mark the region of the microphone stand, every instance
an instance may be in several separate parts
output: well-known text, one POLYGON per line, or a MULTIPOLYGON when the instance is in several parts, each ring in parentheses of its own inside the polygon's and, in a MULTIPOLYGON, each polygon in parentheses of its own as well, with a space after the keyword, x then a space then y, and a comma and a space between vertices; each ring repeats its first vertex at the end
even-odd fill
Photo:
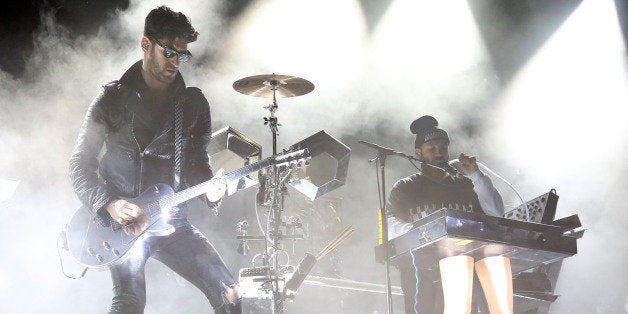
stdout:
POLYGON ((386 280, 388 313, 392 314, 393 312, 392 295, 390 273, 390 265, 389 260, 390 256, 388 246, 388 226, 386 205, 387 201, 386 196, 385 163, 388 155, 383 150, 378 150, 378 155, 377 159, 379 162, 379 166, 381 173, 381 189, 380 193, 381 197, 380 204, 380 210, 379 217, 381 217, 381 244, 384 244, 386 248, 385 253, 386 280))
POLYGON ((378 174, 377 169, 381 172, 381 186, 380 184, 378 175, 378 187, 382 187, 379 192, 380 198, 380 211, 379 216, 381 220, 380 239, 381 244, 385 246, 384 262, 386 269, 387 303, 389 314, 393 314, 392 293, 390 275, 390 263, 389 265, 390 252, 388 246, 388 228, 386 204, 387 203, 386 194, 385 166, 387 155, 394 155, 401 156, 413 160, 415 159, 411 156, 407 155, 379 145, 363 141, 358 142, 362 144, 377 149, 379 155, 375 158, 368 161, 370 162, 377 161, 376 166, 379 165, 379 169, 376 168, 376 174, 378 174))

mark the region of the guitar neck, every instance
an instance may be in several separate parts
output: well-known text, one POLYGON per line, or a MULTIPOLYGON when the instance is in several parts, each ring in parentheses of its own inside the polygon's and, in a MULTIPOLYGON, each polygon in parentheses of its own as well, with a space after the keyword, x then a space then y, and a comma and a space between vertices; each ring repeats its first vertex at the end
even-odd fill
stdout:
POLYGON ((260 161, 243 167, 237 170, 231 172, 220 178, 214 178, 168 196, 159 200, 159 208, 170 208, 203 194, 206 193, 210 185, 216 183, 224 184, 244 177, 247 175, 260 170, 273 164, 272 159, 265 159, 260 161))

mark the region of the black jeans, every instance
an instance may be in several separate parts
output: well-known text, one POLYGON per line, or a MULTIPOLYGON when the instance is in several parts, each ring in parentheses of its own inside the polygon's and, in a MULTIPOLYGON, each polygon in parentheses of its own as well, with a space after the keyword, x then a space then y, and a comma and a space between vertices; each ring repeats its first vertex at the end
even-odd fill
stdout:
POLYGON ((229 287, 237 284, 217 252, 207 238, 203 235, 185 219, 170 221, 175 228, 175 232, 167 236, 153 236, 135 244, 125 261, 111 268, 114 295, 110 313, 143 313, 146 301, 145 264, 150 257, 155 258, 192 283, 204 293, 217 313, 241 313, 237 306, 226 305, 223 296, 223 283, 229 287))

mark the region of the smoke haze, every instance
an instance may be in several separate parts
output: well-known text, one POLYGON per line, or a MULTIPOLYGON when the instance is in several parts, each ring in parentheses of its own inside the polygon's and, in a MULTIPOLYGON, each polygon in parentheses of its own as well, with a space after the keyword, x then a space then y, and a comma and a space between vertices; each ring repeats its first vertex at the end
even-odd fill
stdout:
MULTIPOLYGON (((385 268, 374 261, 373 248, 377 243, 377 183, 374 165, 368 162, 377 153, 357 143, 360 139, 412 154, 414 140, 408 129, 411 122, 423 114, 433 115, 452 138, 451 159, 466 151, 511 182, 529 200, 555 187, 560 197, 557 218, 578 214, 586 231, 578 243, 580 253, 564 260, 555 293, 561 297, 549 307, 556 313, 628 313, 627 255, 626 235, 627 217, 623 193, 628 187, 626 176, 628 102, 626 54, 616 18, 597 19, 614 14, 613 1, 583 1, 546 43, 509 78, 505 78, 492 60, 493 55, 476 25, 467 3, 423 6, 408 0, 392 2, 373 29, 371 13, 358 1, 254 1, 235 16, 226 17, 230 1, 169 1, 166 5, 189 16, 200 37, 188 46, 195 58, 180 68, 187 85, 200 87, 210 102, 214 131, 229 125, 263 146, 264 158, 272 153, 271 131, 263 124, 270 99, 242 95, 231 88, 234 81, 248 76, 274 73, 304 78, 315 84, 314 92, 298 97, 278 99, 279 148, 285 148, 323 129, 352 149, 347 183, 325 197, 343 200, 339 211, 332 214, 319 210, 306 218, 314 235, 297 244, 290 262, 295 266, 306 251, 317 252, 336 231, 321 232, 325 220, 336 217, 343 228, 352 224, 357 231, 341 245, 333 257, 315 267, 316 275, 327 276, 340 272, 346 279, 385 284, 385 268), (409 10, 417 16, 401 18, 409 10)), ((1 204, 0 312, 80 313, 105 312, 112 296, 108 272, 90 271, 82 280, 69 280, 61 274, 56 248, 57 236, 79 204, 68 177, 68 160, 86 109, 105 82, 119 78, 128 67, 141 58, 140 43, 145 15, 162 1, 131 1, 127 9, 114 11, 96 33, 77 36, 56 21, 53 14, 42 14, 40 27, 33 38, 34 49, 26 64, 24 75, 18 78, 0 71, 0 144, 0 179, 14 179, 20 182, 10 202, 1 204)), ((199 214, 193 222, 209 237, 235 275, 240 268, 250 266, 251 256, 237 255, 234 224, 244 218, 254 225, 253 189, 225 198, 221 215, 199 214)), ((209 303, 199 291, 157 262, 150 262, 147 269, 148 297, 146 313, 208 313, 209 303)), ((287 307, 288 313, 377 313, 386 311, 386 295, 305 285, 287 307)), ((405 160, 391 158, 387 162, 387 186, 415 171, 405 160)), ((520 203, 507 185, 493 177, 507 204, 516 206, 520 203)), ((302 201, 297 191, 291 191, 286 215, 297 215, 302 201)), ((517 46, 519 37, 500 41, 504 47, 517 46)), ((75 274, 81 270, 66 257, 65 266, 75 274)), ((403 307, 402 297, 393 298, 398 313, 403 307)), ((509 27, 496 19, 494 29, 509 27)), ((393 270, 393 285, 398 285, 397 272, 393 270)))

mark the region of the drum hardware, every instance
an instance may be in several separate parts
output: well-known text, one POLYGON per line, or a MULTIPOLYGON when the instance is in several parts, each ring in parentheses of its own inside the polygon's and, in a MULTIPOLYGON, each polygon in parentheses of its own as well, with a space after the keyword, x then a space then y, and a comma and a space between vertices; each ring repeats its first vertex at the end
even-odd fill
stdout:
MULTIPOLYGON (((206 150, 211 162, 212 167, 215 169, 223 168, 227 173, 258 161, 261 160, 262 152, 262 146, 230 126, 227 126, 212 133, 211 140, 206 150)), ((227 184, 227 195, 231 195, 240 190, 246 189, 258 184, 259 178, 250 175, 227 184)))
MULTIPOLYGON (((285 297, 283 284, 285 280, 283 272, 276 273, 273 272, 286 266, 279 263, 279 256, 281 252, 285 252, 283 248, 283 240, 289 239, 293 240, 302 239, 303 235, 286 234, 286 222, 281 218, 284 211, 285 196, 287 192, 287 181, 290 177, 290 173, 302 165, 302 163, 291 163, 287 165, 267 167, 266 174, 262 176, 263 182, 256 198, 256 204, 261 204, 268 208, 268 218, 265 233, 261 238, 265 246, 264 253, 256 256, 261 256, 267 273, 268 283, 265 287, 270 289, 273 302, 273 312, 282 313, 285 297)), ((240 93, 251 96, 266 98, 272 98, 272 103, 264 107, 269 110, 270 115, 264 118, 264 124, 270 128, 272 135, 273 155, 277 155, 277 138, 280 126, 276 113, 278 109, 277 98, 283 98, 304 95, 315 89, 312 83, 304 79, 292 76, 273 74, 267 75, 259 75, 243 78, 233 83, 233 88, 240 93)), ((258 235, 252 237, 242 233, 243 229, 239 229, 241 234, 238 238, 243 246, 244 251, 245 240, 259 239, 258 235)))
POLYGON ((294 272, 286 282, 284 293, 288 295, 296 293, 298 289, 314 266, 317 261, 321 259, 343 242, 354 230, 352 226, 349 226, 339 235, 315 256, 309 253, 307 253, 297 266, 294 272))
MULTIPOLYGON (((248 221, 244 220, 239 222, 236 225, 236 231, 242 235, 243 236, 247 236, 248 230, 248 221)), ((249 247, 246 239, 242 239, 239 243, 237 248, 237 252, 242 255, 247 255, 250 249, 250 247, 249 247)))
POLYGON ((290 149, 298 149, 307 148, 311 158, 308 164, 291 172, 289 181, 289 185, 306 196, 312 201, 336 189, 345 184, 347 174, 350 156, 350 149, 344 144, 327 133, 322 130, 292 145, 290 149))
MULTIPOLYGON (((275 270, 295 268, 287 264, 279 263, 279 255, 290 257, 284 247, 286 241, 291 242, 295 254, 296 241, 308 236, 307 225, 299 217, 291 216, 285 219, 286 197, 289 186, 306 196, 309 202, 345 184, 350 154, 350 148, 323 131, 319 132, 290 146, 287 151, 307 149, 311 158, 278 166, 267 167, 259 176, 259 188, 255 201, 257 221, 263 236, 249 235, 241 227, 237 238, 240 242, 239 248, 244 253, 247 248, 247 241, 263 241, 264 245, 263 253, 257 254, 252 259, 260 258, 263 263, 257 271, 265 272, 264 295, 272 294, 273 313, 282 313, 285 300, 294 298, 296 291, 314 265, 313 261, 318 260, 335 249, 354 229, 347 230, 338 238, 316 256, 306 257, 297 267, 297 271, 284 272, 275 270), (266 223, 262 223, 257 207, 265 208, 267 214, 266 223), (286 287, 289 279, 290 285, 286 287)), ((256 97, 272 98, 272 103, 263 107, 269 111, 269 116, 264 117, 264 125, 269 127, 272 134, 273 155, 277 154, 277 138, 279 131, 277 98, 295 97, 309 93, 315 88, 311 82, 301 78, 273 73, 268 75, 258 75, 248 77, 235 81, 232 88, 243 94, 256 97)), ((256 295, 252 292, 248 295, 256 295)))

